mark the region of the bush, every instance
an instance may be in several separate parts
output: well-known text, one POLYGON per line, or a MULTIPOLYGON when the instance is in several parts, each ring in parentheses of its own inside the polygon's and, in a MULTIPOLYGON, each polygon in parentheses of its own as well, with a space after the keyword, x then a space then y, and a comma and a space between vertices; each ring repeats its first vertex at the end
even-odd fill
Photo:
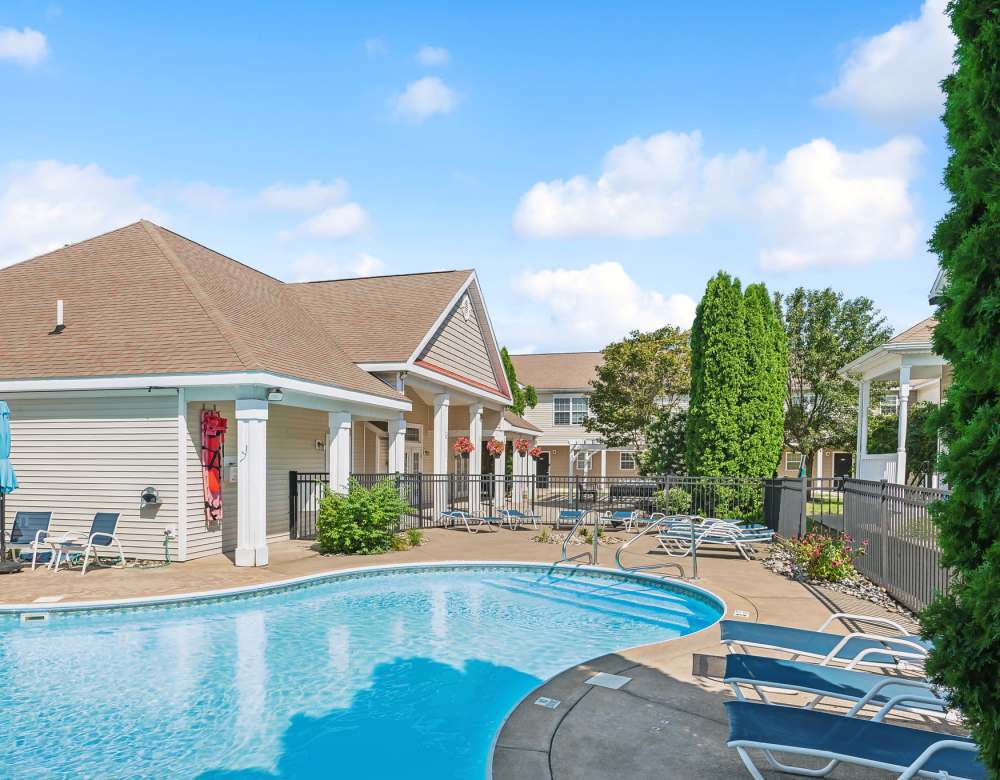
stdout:
POLYGON ((410 529, 406 531, 406 536, 409 547, 416 547, 421 545, 423 541, 423 532, 418 529, 410 529))
POLYGON ((680 487, 676 487, 666 491, 660 491, 656 496, 656 504, 657 510, 671 515, 688 513, 692 505, 692 497, 687 491, 680 487))
POLYGON ((854 579, 858 576, 853 561, 866 553, 868 543, 866 539, 861 545, 856 545, 851 537, 844 534, 833 536, 817 533, 811 533, 802 538, 789 540, 785 543, 797 566, 811 579, 835 582, 854 579))
POLYGON ((384 552, 396 548, 396 533, 399 517, 414 510, 403 501, 392 479, 387 479, 377 483, 368 489, 352 479, 346 496, 338 495, 327 490, 320 503, 317 525, 317 541, 322 553, 369 554, 384 552))

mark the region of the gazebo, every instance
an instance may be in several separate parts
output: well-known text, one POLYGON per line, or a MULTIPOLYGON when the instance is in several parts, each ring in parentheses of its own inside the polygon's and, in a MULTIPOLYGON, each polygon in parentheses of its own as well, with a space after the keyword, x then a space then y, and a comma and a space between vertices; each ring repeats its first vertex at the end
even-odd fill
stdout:
POLYGON ((884 480, 895 483, 905 483, 907 471, 906 458, 907 415, 910 402, 925 401, 938 404, 950 379, 950 366, 944 358, 934 353, 931 336, 937 323, 934 318, 928 317, 899 334, 886 343, 851 362, 840 370, 840 375, 858 382, 858 413, 857 456, 855 464, 855 476, 861 479, 884 480), (898 385, 898 404, 897 451, 889 454, 868 454, 867 447, 872 382, 890 382, 898 385))

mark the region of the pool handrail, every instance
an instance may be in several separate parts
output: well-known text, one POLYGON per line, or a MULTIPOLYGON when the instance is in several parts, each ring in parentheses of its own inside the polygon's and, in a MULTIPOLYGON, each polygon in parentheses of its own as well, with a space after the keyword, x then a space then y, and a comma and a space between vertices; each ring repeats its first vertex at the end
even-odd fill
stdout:
MULTIPOLYGON (((640 531, 618 547, 615 556, 616 566, 623 571, 641 571, 662 568, 677 568, 680 578, 685 579, 685 573, 683 568, 679 563, 667 562, 631 567, 626 567, 621 560, 621 556, 625 549, 654 528, 669 522, 676 522, 677 515, 664 515, 654 519, 651 523, 646 524, 640 531)), ((693 572, 693 578, 697 578, 697 565, 696 560, 692 558, 694 567, 693 572)))
POLYGON ((592 565, 597 565, 598 559, 598 532, 601 519, 600 513, 596 510, 592 509, 582 511, 564 540, 562 546, 562 554, 561 559, 555 563, 567 563, 584 557, 588 558, 588 563, 592 565), (572 556, 567 556, 567 547, 577 530, 592 513, 594 516, 594 526, 592 547, 592 551, 585 551, 572 556))

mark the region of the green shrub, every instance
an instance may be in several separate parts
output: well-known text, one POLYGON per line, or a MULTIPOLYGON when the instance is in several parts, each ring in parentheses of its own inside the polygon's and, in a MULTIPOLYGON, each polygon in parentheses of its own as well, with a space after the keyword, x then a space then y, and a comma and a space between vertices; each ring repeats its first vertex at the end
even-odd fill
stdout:
POLYGON ((406 533, 407 542, 410 547, 416 547, 421 545, 423 541, 423 532, 418 529, 409 529, 406 533))
POLYGON ((688 513, 692 505, 692 497, 687 491, 679 487, 675 487, 667 491, 661 491, 657 493, 655 498, 657 510, 670 515, 688 513))
POLYGON ((854 579, 858 575, 854 565, 855 560, 866 553, 868 543, 866 539, 861 545, 855 544, 852 538, 844 534, 830 536, 820 533, 811 533, 802 538, 787 540, 786 546, 798 567, 811 579, 835 582, 854 579))
POLYGON ((317 522, 317 541, 321 551, 325 553, 366 554, 385 552, 395 548, 397 536, 396 531, 400 515, 414 511, 400 496, 392 478, 377 483, 368 489, 352 479, 346 496, 337 495, 328 490, 321 500, 317 522))

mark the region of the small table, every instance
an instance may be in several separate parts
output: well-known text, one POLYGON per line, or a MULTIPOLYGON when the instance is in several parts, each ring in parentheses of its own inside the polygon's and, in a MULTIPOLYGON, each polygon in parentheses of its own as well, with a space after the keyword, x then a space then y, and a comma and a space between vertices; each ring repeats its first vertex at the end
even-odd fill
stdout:
POLYGON ((48 567, 57 571, 64 555, 67 563, 70 561, 70 548, 79 544, 76 535, 67 533, 57 537, 46 536, 45 542, 52 548, 52 556, 48 567))

